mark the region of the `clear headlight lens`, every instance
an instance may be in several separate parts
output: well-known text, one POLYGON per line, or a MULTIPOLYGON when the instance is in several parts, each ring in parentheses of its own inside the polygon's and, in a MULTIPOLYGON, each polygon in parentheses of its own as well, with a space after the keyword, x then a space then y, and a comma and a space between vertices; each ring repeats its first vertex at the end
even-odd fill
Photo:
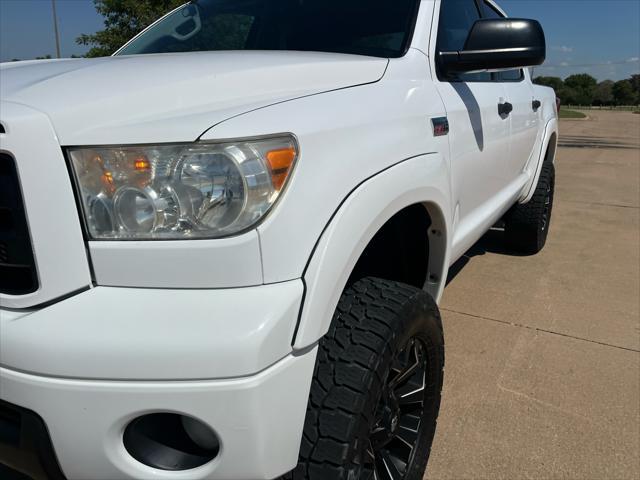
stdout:
POLYGON ((298 155, 297 144, 292 136, 277 137, 220 144, 206 144, 72 148, 69 153, 77 184, 88 233, 92 238, 117 240, 215 238, 237 234, 256 224, 274 205, 292 170, 298 155))

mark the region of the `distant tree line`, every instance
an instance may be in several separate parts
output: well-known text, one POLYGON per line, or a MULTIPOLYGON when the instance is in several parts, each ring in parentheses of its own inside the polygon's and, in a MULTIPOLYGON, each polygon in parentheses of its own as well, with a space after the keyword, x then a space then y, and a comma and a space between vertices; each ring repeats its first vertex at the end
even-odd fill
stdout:
POLYGON ((564 80, 558 77, 540 76, 534 79, 534 83, 554 88, 557 95, 565 105, 600 106, 627 106, 640 104, 640 74, 636 74, 627 79, 615 82, 610 80, 599 82, 589 74, 576 74, 568 77, 564 80))
MULTIPOLYGON (((53 58, 50 54, 46 54, 48 55, 40 56, 36 57, 35 60, 49 60, 53 58)), ((68 58, 82 58, 84 57, 77 55, 73 54, 68 58)), ((14 58, 10 61, 13 62, 21 61, 21 59, 15 58, 14 58)))
POLYGON ((94 57, 109 56, 145 28, 170 11, 185 3, 186 0, 93 0, 97 12, 104 17, 104 29, 92 34, 84 34, 76 39, 76 43, 91 47, 85 57, 94 57))

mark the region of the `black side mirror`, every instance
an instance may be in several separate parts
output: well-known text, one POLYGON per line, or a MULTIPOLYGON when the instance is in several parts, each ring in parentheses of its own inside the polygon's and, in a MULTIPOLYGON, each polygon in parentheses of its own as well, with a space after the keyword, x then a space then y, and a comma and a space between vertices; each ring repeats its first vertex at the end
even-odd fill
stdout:
POLYGON ((546 57, 546 44, 544 32, 540 23, 534 20, 502 18, 500 19, 485 19, 476 21, 471 30, 462 51, 446 52, 439 52, 439 62, 443 73, 464 73, 484 71, 497 71, 541 65, 546 57))

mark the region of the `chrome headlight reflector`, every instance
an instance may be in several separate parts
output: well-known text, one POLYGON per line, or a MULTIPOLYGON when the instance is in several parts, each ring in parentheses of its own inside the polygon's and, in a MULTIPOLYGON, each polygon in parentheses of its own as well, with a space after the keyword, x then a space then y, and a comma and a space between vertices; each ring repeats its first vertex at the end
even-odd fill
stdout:
POLYGON ((92 239, 120 240, 218 238, 241 233, 258 223, 273 206, 287 182, 298 156, 297 143, 291 134, 277 137, 221 143, 198 143, 181 145, 136 146, 75 148, 68 149, 88 233, 92 239))

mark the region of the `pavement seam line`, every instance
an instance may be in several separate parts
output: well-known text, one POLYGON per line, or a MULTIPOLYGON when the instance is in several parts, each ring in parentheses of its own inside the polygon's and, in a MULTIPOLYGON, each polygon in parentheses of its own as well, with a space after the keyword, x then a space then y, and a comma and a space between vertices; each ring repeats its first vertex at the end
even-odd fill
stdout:
POLYGON ((441 310, 482 320, 490 321, 502 324, 526 329, 554 335, 604 346, 637 353, 640 353, 640 350, 611 344, 607 343, 575 336, 553 331, 530 326, 487 317, 454 310, 445 308, 441 308, 441 310))
POLYGON ((574 200, 562 200, 563 202, 568 203, 580 204, 596 206, 600 206, 617 208, 634 209, 640 209, 640 206, 627 205, 617 204, 611 204, 596 202, 590 202, 574 200))
POLYGON ((600 426, 597 422, 586 416, 570 410, 565 409, 554 404, 544 401, 522 392, 508 388, 502 385, 498 379, 497 388, 502 391, 523 399, 527 400, 542 406, 559 412, 587 422, 593 425, 600 426))

